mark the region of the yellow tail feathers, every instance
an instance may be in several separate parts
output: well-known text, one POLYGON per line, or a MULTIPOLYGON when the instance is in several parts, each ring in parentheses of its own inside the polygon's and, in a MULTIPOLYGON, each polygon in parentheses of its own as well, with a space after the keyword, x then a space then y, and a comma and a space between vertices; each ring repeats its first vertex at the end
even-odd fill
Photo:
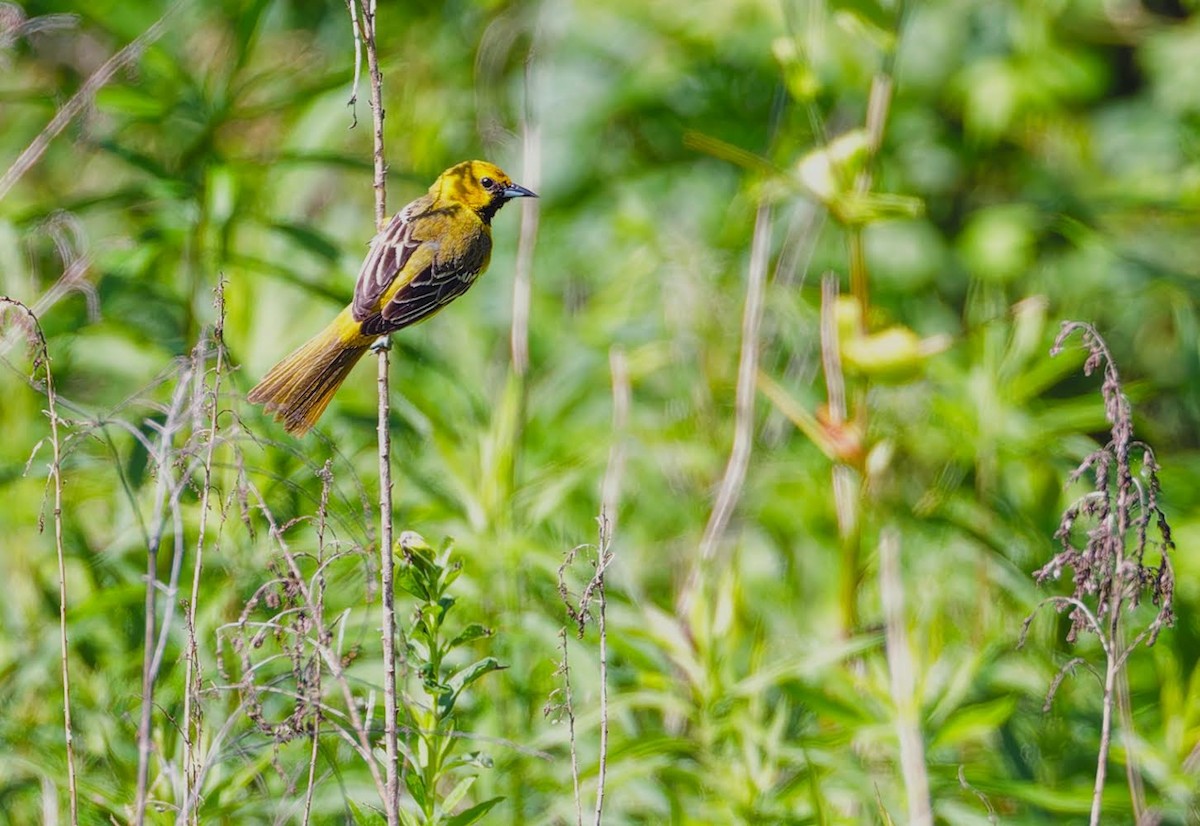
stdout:
POLYGON ((285 430, 296 435, 303 435, 316 423, 347 376, 374 341, 374 337, 364 337, 347 308, 325 329, 275 366, 248 395, 249 401, 264 405, 264 409, 284 424, 285 430))

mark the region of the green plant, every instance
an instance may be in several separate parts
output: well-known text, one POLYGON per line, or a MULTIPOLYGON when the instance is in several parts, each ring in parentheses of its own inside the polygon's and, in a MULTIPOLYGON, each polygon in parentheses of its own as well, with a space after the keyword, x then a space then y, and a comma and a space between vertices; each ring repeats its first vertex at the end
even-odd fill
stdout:
POLYGON ((475 642, 491 637, 493 632, 478 623, 469 623, 456 630, 446 622, 457 601, 449 590, 462 571, 462 563, 451 560, 453 546, 448 542, 436 553, 417 533, 406 532, 397 539, 396 586, 416 599, 409 622, 402 632, 405 676, 402 707, 404 740, 402 777, 417 811, 401 807, 401 822, 426 826, 465 826, 479 821, 504 798, 494 796, 458 812, 454 812, 477 779, 472 769, 491 767, 491 759, 481 751, 466 751, 463 747, 471 738, 459 730, 456 709, 465 691, 489 673, 503 668, 495 657, 469 658, 475 642))

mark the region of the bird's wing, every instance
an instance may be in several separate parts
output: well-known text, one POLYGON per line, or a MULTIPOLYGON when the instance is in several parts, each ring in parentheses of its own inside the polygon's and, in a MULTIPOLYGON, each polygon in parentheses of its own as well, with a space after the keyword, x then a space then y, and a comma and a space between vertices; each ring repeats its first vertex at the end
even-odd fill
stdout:
MULTIPOLYGON (((421 261, 412 261, 413 256, 422 246, 422 241, 414 236, 414 217, 429 205, 415 201, 396 214, 385 228, 372 239, 369 251, 362 265, 357 279, 352 307, 353 318, 361 322, 378 315, 385 294, 411 261, 415 266, 408 270, 410 279, 419 266, 422 270, 429 265, 421 261)), ((431 261, 432 256, 427 254, 419 257, 431 261)))
POLYGON ((453 233, 455 210, 436 208, 425 199, 419 199, 401 211, 373 241, 358 278, 352 312, 365 335, 383 335, 413 324, 432 315, 468 289, 488 262, 491 244, 487 232, 458 234, 452 244, 446 233, 453 233))

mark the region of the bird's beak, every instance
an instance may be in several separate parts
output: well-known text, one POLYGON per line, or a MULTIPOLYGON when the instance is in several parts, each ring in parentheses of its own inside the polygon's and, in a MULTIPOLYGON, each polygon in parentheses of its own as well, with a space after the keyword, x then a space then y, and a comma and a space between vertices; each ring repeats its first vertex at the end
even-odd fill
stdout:
POLYGON ((503 198, 508 199, 523 197, 538 197, 536 193, 526 188, 516 184, 511 184, 502 191, 503 198))

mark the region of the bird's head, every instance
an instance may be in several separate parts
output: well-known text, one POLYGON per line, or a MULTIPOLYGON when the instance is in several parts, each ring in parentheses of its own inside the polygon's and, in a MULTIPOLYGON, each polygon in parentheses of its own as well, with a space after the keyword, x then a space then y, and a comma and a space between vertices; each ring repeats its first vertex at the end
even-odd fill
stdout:
POLYGON ((431 188, 431 193, 440 201, 460 204, 478 213, 485 223, 490 223, 491 219, 503 204, 516 197, 538 197, 531 190, 513 183, 510 177, 498 167, 486 161, 473 160, 460 163, 443 172, 431 188))

